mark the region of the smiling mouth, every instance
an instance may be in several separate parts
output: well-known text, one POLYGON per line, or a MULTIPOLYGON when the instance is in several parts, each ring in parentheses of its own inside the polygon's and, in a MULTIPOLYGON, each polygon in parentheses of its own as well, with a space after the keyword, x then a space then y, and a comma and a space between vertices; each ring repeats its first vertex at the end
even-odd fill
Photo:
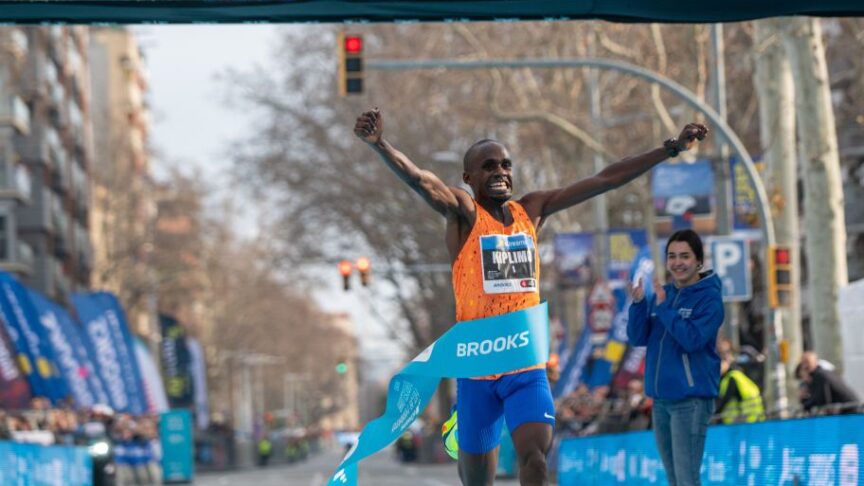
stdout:
POLYGON ((494 190, 505 190, 509 189, 509 184, 505 181, 497 181, 493 183, 488 185, 489 189, 494 190))

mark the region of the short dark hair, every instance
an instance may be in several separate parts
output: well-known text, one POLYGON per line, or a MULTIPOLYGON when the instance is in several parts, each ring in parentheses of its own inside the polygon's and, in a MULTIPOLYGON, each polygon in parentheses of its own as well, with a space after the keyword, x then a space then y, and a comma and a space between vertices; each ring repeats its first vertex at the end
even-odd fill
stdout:
POLYGON ((695 257, 700 263, 704 263, 704 250, 702 241, 699 235, 694 231, 690 229, 678 230, 670 236, 666 246, 666 252, 668 255, 669 245, 673 242, 684 242, 688 244, 694 253, 695 257))
POLYGON ((484 138, 475 142, 470 146, 466 152, 463 157, 463 170, 467 170, 467 168, 469 157, 475 151, 482 146, 488 143, 494 143, 499 144, 501 143, 493 139, 488 138, 484 138))

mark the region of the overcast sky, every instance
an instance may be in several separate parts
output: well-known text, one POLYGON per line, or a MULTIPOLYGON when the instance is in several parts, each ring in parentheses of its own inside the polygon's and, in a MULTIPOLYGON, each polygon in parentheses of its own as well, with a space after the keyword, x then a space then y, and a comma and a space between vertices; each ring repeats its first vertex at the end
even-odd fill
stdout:
MULTIPOLYGON (((266 67, 280 26, 264 24, 249 25, 157 25, 139 26, 132 28, 144 50, 149 73, 149 97, 152 113, 151 142, 159 155, 154 165, 155 172, 164 171, 164 164, 187 164, 200 168, 206 177, 224 190, 229 186, 226 172, 231 162, 225 158, 228 143, 241 137, 250 124, 243 114, 224 105, 224 88, 215 77, 228 68, 247 70, 257 64, 266 67)), ((339 278, 334 267, 331 288, 316 292, 319 304, 330 312, 347 312, 352 315, 368 355, 384 358, 395 353, 391 345, 382 346, 383 332, 368 312, 357 291, 346 293, 341 290, 339 278)), ((254 218, 247 218, 248 226, 237 229, 248 236, 255 232, 254 218)))

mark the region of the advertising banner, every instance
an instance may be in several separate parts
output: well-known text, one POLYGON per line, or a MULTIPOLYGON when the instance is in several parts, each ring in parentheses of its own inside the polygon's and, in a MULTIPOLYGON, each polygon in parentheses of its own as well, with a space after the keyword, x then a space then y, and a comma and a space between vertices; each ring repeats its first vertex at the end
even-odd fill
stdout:
POLYGON ((0 442, 0 484, 5 485, 60 486, 89 486, 93 485, 92 466, 92 460, 84 447, 48 446, 11 442, 0 442))
POLYGON ((112 406, 117 411, 139 415, 147 411, 147 404, 140 372, 134 352, 132 337, 126 322, 125 315, 114 295, 106 292, 76 293, 72 295, 72 301, 83 327, 91 352, 96 361, 97 371, 101 377, 112 406))
POLYGON ((0 409, 13 410, 27 408, 32 397, 30 386, 26 378, 19 369, 15 357, 16 353, 7 333, 5 326, 0 325, 0 409))
POLYGON ((554 264, 558 274, 559 282, 567 286, 586 286, 592 283, 592 260, 594 237, 593 233, 559 233, 554 236, 554 264))
POLYGON ((186 341, 188 350, 190 354, 190 367, 193 383, 193 388, 195 417, 196 425, 199 430, 206 430, 209 424, 209 408, 206 377, 206 365, 203 350, 199 342, 195 338, 187 337, 186 341))
POLYGON ((699 160, 694 162, 665 162, 658 165, 653 169, 651 183, 655 214, 657 218, 656 229, 658 235, 666 236, 679 229, 691 228, 700 233, 706 234, 714 232, 716 224, 713 214, 714 182, 714 174, 711 162, 707 160, 699 160))
MULTIPOLYGON (((743 163, 736 156, 730 159, 732 183, 733 223, 734 232, 750 239, 761 239, 762 234, 758 206, 758 200, 755 189, 748 176, 743 163)), ((762 173, 765 164, 757 160, 755 164, 758 172, 762 173)))
POLYGON ((194 478, 193 449, 193 428, 190 410, 180 409, 166 412, 160 415, 160 437, 162 452, 162 461, 163 479, 165 483, 182 482, 191 482, 194 478))
MULTIPOLYGON (((629 298, 625 285, 638 276, 646 280, 649 287, 653 265, 647 243, 647 233, 640 229, 611 229, 607 235, 609 256, 606 273, 608 281, 594 283, 586 302, 586 325, 572 352, 566 353, 567 359, 560 378, 552 393, 556 397, 567 395, 584 383, 590 389, 600 386, 611 385, 613 378, 627 351, 626 323, 629 298)), ((581 247, 590 252, 590 245, 581 247)))
MULTIPOLYGON (((749 424, 709 426, 700 477, 702 484, 708 486, 769 485, 858 486, 864 479, 861 470, 864 435, 864 415, 838 416, 772 421, 749 424)), ((645 431, 567 439, 561 442, 558 465, 559 485, 601 486, 613 485, 666 485, 667 481, 652 431, 645 431)))
POLYGON ((168 315, 159 315, 162 337, 162 362, 166 393, 171 408, 192 408, 194 401, 193 379, 191 368, 191 362, 192 358, 187 347, 185 331, 180 322, 168 315))
POLYGON ((66 382, 60 377, 48 337, 38 319, 38 314, 31 301, 25 288, 9 273, 0 271, 0 315, 17 353, 19 369, 27 378, 34 395, 44 397, 56 404, 67 396, 66 382))
POLYGON ((168 411, 169 408, 163 382, 158 368, 149 350, 142 340, 137 337, 133 337, 133 344, 138 365, 141 372, 147 403, 147 411, 153 413, 160 413, 168 411))
POLYGON ((34 290, 28 288, 28 294, 38 314, 40 322, 46 334, 61 375, 65 381, 68 390, 77 406, 88 408, 99 402, 88 382, 89 368, 82 358, 89 360, 89 356, 80 354, 76 349, 81 349, 80 335, 72 328, 73 324, 67 312, 61 307, 34 290))
POLYGON ((612 229, 608 234, 609 261, 607 273, 611 295, 605 298, 608 303, 600 310, 610 314, 602 319, 608 322, 605 329, 595 333, 591 357, 589 362, 590 370, 586 377, 586 383, 591 388, 610 385, 627 349, 627 340, 626 329, 630 297, 626 288, 628 282, 632 282, 636 278, 643 278, 645 285, 650 286, 650 274, 644 275, 646 269, 653 269, 647 244, 647 233, 641 229, 612 229))

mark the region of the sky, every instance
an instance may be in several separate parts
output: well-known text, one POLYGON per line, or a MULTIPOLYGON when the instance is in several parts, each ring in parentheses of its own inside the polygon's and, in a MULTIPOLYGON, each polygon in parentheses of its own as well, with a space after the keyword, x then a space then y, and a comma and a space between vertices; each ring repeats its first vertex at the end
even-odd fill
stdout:
MULTIPOLYGON (((216 79, 218 74, 228 69, 247 70, 257 65, 266 66, 280 26, 266 24, 242 25, 157 25, 137 26, 132 28, 144 51, 149 78, 149 98, 152 114, 151 143, 157 154, 153 169, 158 177, 168 164, 186 166, 199 169, 205 178, 222 191, 230 190, 228 171, 231 165, 225 154, 231 141, 241 138, 251 124, 244 114, 224 104, 224 86, 216 79)), ((373 375, 399 363, 393 359, 399 352, 383 339, 384 331, 371 315, 360 291, 344 292, 341 288, 341 281, 334 267, 329 288, 318 290, 314 295, 320 306, 330 312, 346 312, 351 315, 365 355, 373 359, 373 375)), ((243 236, 252 237, 256 232, 253 203, 249 202, 252 217, 242 218, 246 223, 238 229, 243 236)))

